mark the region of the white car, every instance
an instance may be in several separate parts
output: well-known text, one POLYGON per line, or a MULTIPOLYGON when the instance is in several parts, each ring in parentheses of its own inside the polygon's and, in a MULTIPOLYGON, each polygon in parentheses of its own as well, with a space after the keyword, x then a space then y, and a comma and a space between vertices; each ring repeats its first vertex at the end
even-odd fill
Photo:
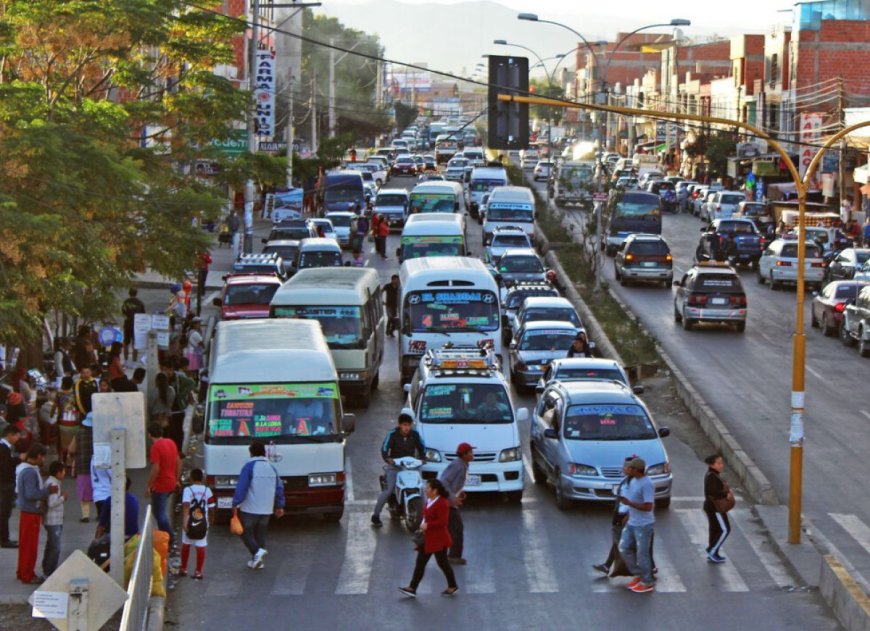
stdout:
POLYGON ((521 150, 519 156, 522 169, 533 169, 539 159, 539 155, 537 149, 528 149, 526 150, 521 150))
POLYGON ((379 161, 370 161, 363 164, 362 167, 370 170, 376 184, 379 188, 389 179, 388 174, 388 168, 379 161))
POLYGON ((495 228, 491 239, 485 250, 485 261, 492 262, 500 258, 508 248, 533 248, 529 237, 521 226, 502 226, 495 228))
MULTIPOLYGON (((768 246, 761 255, 758 266, 758 282, 762 284, 769 282, 772 289, 777 289, 784 283, 796 283, 798 274, 798 242, 794 239, 777 239, 768 246)), ((822 247, 813 241, 806 241, 804 280, 805 285, 814 285, 820 288, 824 281, 825 271, 822 247)))
POLYGON ((322 237, 332 239, 338 241, 338 237, 331 221, 325 218, 313 218, 311 220, 322 237))
POLYGON ((718 219, 730 219, 737 210, 740 203, 746 201, 745 194, 738 191, 726 191, 722 190, 716 192, 710 197, 708 202, 701 208, 701 219, 708 221, 712 221, 718 219))
POLYGON ((863 264, 863 266, 854 274, 853 280, 866 282, 870 282, 870 259, 863 264))
POLYGON ((550 177, 553 165, 553 163, 549 161, 538 161, 534 167, 533 172, 533 178, 535 181, 542 180, 546 180, 550 177))

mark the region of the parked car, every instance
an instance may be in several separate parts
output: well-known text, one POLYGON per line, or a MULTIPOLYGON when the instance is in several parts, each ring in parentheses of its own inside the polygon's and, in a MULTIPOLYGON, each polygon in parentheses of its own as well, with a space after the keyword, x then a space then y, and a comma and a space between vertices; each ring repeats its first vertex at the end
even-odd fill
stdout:
POLYGON ((670 505, 673 480, 668 456, 661 439, 670 433, 667 427, 658 428, 645 404, 623 384, 592 381, 564 382, 554 381, 549 384, 542 393, 532 419, 530 438, 531 464, 534 482, 538 484, 550 483, 554 486, 556 506, 564 511, 576 500, 613 502, 615 488, 623 478, 623 465, 627 454, 636 454, 647 463, 646 473, 654 487, 656 507, 664 509, 670 505))
POLYGON ((614 262, 614 275, 623 287, 634 281, 646 281, 661 282, 664 287, 670 287, 673 281, 673 260, 670 249, 666 241, 660 235, 644 234, 629 234, 615 255, 614 262))
POLYGON ((857 344, 859 353, 863 357, 870 357, 870 286, 865 286, 860 291, 854 303, 846 305, 840 328, 840 338, 844 345, 853 346, 857 344))
POLYGON ((675 281, 676 290, 674 298, 674 320, 682 323, 684 330, 689 330, 699 323, 733 324, 738 332, 742 333, 745 329, 748 305, 745 292, 737 272, 727 264, 711 262, 700 262, 689 269, 679 281, 675 281))
MULTIPOLYGON (((798 275, 798 243, 796 239, 777 239, 766 248, 759 259, 758 266, 758 281, 761 285, 768 281, 772 289, 777 289, 784 283, 796 283, 798 275)), ((814 241, 805 241, 805 260, 804 281, 805 285, 812 285, 818 288, 824 281, 825 270, 822 248, 814 241)))
POLYGON ((866 261, 870 260, 870 248, 846 248, 834 256, 827 268, 826 280, 830 281, 842 279, 847 280, 853 278, 866 261))
POLYGON ((855 301, 860 290, 869 284, 851 280, 841 280, 828 283, 820 292, 814 292, 811 307, 811 327, 819 327, 825 336, 832 336, 837 334, 843 318, 843 314, 848 303, 855 301))

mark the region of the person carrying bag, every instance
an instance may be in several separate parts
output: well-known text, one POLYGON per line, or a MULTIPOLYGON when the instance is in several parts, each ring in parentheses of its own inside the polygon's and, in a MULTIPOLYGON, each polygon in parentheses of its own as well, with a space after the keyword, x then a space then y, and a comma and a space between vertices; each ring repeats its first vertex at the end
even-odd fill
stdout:
POLYGON ((730 524, 727 514, 736 504, 733 493, 727 483, 722 479, 721 474, 724 469, 724 460, 721 455, 715 454, 704 459, 708 467, 704 480, 704 494, 705 498, 703 509, 707 517, 709 526, 709 545, 706 549, 706 555, 709 562, 720 564, 728 560, 721 553, 721 548, 730 533, 730 524))

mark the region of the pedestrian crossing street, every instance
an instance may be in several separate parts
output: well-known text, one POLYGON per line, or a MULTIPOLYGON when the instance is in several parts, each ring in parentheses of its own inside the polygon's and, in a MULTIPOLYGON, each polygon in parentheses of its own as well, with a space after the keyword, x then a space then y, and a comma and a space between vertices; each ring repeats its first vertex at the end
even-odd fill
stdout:
MULTIPOLYGON (((339 526, 328 526, 313 518, 293 518, 272 526, 269 533, 266 569, 253 572, 244 566, 249 557, 241 542, 219 526, 211 533, 204 580, 200 587, 208 598, 233 598, 256 584, 258 593, 279 596, 327 595, 352 596, 391 594, 410 579, 415 555, 407 532, 396 522, 386 521, 384 529, 371 529, 368 507, 350 506, 339 526)), ((533 501, 519 509, 507 506, 476 506, 464 511, 467 566, 454 567, 463 593, 477 595, 568 594, 625 592, 626 578, 607 579, 590 567, 606 559, 610 533, 608 511, 578 509, 562 512, 533 501)), ((654 558, 658 569, 656 592, 669 594, 730 593, 801 591, 801 586, 779 559, 761 526, 748 508, 731 511, 732 533, 722 550, 729 562, 719 565, 708 563, 703 553, 707 543, 707 520, 694 497, 691 502, 675 501, 670 510, 657 512, 654 558)), ((418 593, 438 593, 443 587, 443 578, 432 559, 418 593)), ((182 598, 189 582, 179 581, 182 598)))

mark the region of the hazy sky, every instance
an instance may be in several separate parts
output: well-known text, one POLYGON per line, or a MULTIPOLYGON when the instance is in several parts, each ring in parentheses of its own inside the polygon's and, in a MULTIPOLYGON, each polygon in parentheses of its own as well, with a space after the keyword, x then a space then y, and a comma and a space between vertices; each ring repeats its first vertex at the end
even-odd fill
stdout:
MULTIPOLYGON (((731 0, 726 3, 677 0, 620 0, 611 3, 595 0, 509 0, 470 2, 466 0, 323 0, 323 6, 313 10, 339 18, 346 26, 379 35, 386 48, 386 57, 409 62, 426 62, 432 67, 456 73, 472 70, 482 54, 509 54, 510 50, 492 44, 493 39, 503 39, 532 48, 543 58, 563 53, 575 44, 576 38, 567 30, 551 25, 519 21, 515 15, 520 12, 535 12, 542 18, 564 23, 577 30, 589 40, 614 39, 617 32, 626 32, 647 24, 668 22, 673 18, 689 18, 693 25, 682 29, 686 37, 704 39, 714 34, 728 36, 743 33, 764 33, 777 23, 790 22, 792 2, 776 0, 731 0), (452 34, 433 27, 443 16, 456 16, 452 34)), ((660 28, 657 32, 668 32, 669 28, 660 28)))

